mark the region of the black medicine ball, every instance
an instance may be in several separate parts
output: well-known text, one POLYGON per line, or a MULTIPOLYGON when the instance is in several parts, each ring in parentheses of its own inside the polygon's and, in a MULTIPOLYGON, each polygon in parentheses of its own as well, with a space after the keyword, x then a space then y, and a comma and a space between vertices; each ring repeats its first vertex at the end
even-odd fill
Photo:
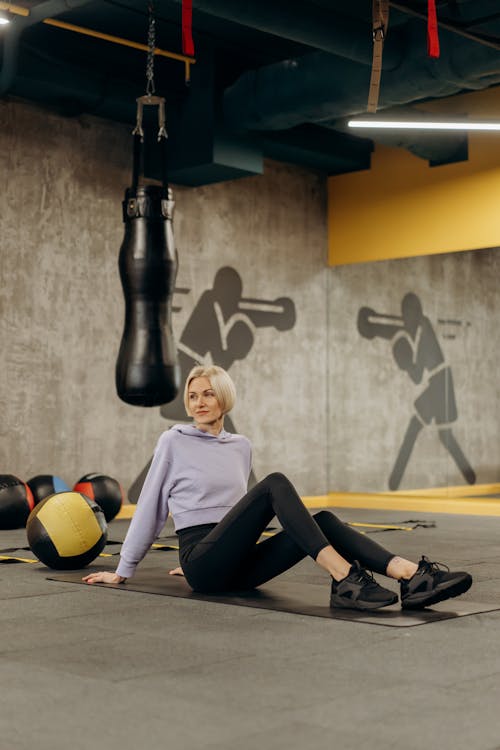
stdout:
POLYGON ((120 510, 124 499, 124 493, 122 488, 118 481, 111 477, 97 473, 90 473, 80 478, 73 488, 74 491, 81 492, 94 501, 102 508, 107 522, 111 521, 117 514, 120 510))
POLYGON ((0 529, 4 530, 9 529, 23 528, 26 524, 29 515, 35 504, 34 498, 30 488, 21 480, 13 475, 7 474, 5 475, 0 475, 0 529))
POLYGON ((38 475, 30 479, 29 479, 27 483, 33 494, 35 504, 39 503, 48 496, 56 493, 70 490, 70 488, 63 480, 56 476, 52 475, 38 475))
POLYGON ((81 493, 70 491, 52 495, 39 503, 31 512, 27 524, 28 542, 32 551, 39 560, 50 568, 67 570, 82 568, 96 558, 105 546, 107 539, 107 525, 101 508, 93 501, 81 493))

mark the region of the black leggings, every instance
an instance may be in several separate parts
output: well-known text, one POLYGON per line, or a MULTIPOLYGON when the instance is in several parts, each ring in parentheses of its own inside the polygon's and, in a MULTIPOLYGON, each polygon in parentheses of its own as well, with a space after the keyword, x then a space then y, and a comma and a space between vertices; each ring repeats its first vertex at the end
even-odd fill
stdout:
POLYGON ((286 571, 308 555, 315 559, 324 547, 331 545, 350 563, 357 559, 362 566, 379 573, 385 574, 389 562, 394 556, 371 539, 349 527, 329 511, 321 511, 311 516, 293 486, 285 476, 274 472, 257 484, 235 505, 219 523, 190 527, 179 531, 181 566, 187 581, 196 592, 212 592, 254 588, 286 571), (257 545, 258 539, 275 515, 284 529, 257 545))

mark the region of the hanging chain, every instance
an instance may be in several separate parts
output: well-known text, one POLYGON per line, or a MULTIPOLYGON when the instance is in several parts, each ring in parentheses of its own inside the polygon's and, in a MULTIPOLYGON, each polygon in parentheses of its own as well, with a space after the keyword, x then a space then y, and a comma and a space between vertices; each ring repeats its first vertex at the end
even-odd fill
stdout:
POLYGON ((158 106, 158 131, 157 140, 168 139, 168 134, 166 129, 165 108, 165 99, 155 95, 154 70, 155 32, 154 4, 152 1, 149 5, 148 51, 146 73, 147 82, 146 93, 144 96, 137 98, 136 125, 131 134, 140 136, 141 143, 144 139, 144 132, 142 124, 143 116, 143 109, 145 105, 158 106))
POLYGON ((154 5, 150 2, 149 7, 149 17, 148 40, 148 50, 146 70, 146 78, 147 80, 146 93, 149 97, 155 93, 154 72, 154 63, 155 41, 156 32, 155 27, 154 5))

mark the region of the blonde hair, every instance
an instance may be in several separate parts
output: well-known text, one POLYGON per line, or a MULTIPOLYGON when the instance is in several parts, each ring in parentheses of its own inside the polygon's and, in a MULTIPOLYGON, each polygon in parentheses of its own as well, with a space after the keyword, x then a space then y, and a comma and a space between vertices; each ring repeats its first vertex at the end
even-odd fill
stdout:
POLYGON ((193 379, 201 377, 205 377, 209 379, 212 388, 215 394, 223 415, 227 414, 233 408, 236 397, 236 390, 233 381, 227 372, 222 368, 216 365, 207 366, 201 365, 197 365, 191 369, 187 377, 184 390, 184 405, 188 416, 191 416, 188 396, 189 386, 193 379))

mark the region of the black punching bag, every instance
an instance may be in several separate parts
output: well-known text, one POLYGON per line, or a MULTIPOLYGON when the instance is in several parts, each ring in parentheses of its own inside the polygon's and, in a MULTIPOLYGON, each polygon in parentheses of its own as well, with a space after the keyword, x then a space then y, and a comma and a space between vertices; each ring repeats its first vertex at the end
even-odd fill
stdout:
POLYGON ((125 234, 119 256, 119 267, 125 302, 125 324, 116 367, 116 386, 119 397, 127 403, 139 406, 155 406, 171 402, 178 393, 180 382, 180 369, 177 362, 176 348, 171 327, 171 305, 177 270, 177 256, 174 244, 173 225, 174 203, 170 189, 164 185, 140 185, 134 180, 134 185, 126 190, 123 211, 125 234))

